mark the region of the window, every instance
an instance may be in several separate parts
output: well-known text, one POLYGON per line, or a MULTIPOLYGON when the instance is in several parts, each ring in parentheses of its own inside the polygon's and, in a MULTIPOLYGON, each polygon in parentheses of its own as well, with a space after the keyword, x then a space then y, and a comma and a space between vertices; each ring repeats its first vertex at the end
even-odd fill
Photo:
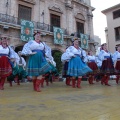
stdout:
POLYGON ((25 6, 21 5, 19 5, 18 8, 18 18, 19 24, 21 19, 30 20, 31 22, 31 16, 32 8, 30 7, 25 6))
POLYGON ((118 28, 115 28, 115 35, 116 41, 120 40, 120 27, 116 27, 118 28))
POLYGON ((58 27, 60 27, 60 16, 52 14, 50 16, 51 29, 52 31, 50 32, 53 32, 53 26, 58 27))
POLYGON ((113 19, 119 18, 120 16, 120 9, 118 10, 113 12, 113 19))
POLYGON ((77 27, 77 33, 78 35, 76 36, 80 37, 80 33, 83 33, 84 35, 84 23, 78 22, 76 23, 77 27))
POLYGON ((60 16, 59 16, 52 14, 51 15, 51 25, 53 26, 60 27, 60 16))

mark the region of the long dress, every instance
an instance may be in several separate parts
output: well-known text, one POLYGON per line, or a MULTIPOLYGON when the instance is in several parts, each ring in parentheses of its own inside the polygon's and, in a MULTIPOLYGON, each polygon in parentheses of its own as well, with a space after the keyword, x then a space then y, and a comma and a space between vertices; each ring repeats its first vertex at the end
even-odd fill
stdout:
POLYGON ((0 77, 3 78, 1 77, 5 78, 11 74, 12 72, 12 65, 10 61, 10 58, 14 58, 15 54, 15 53, 9 46, 5 48, 1 45, 0 46, 0 77))
POLYGON ((66 51, 66 52, 68 55, 69 57, 69 53, 71 57, 72 56, 70 60, 69 61, 67 75, 75 77, 87 75, 86 74, 93 71, 88 67, 83 58, 84 58, 84 54, 85 54, 81 48, 80 47, 77 49, 73 46, 71 46, 67 48, 66 51))
POLYGON ((32 40, 30 41, 24 45, 22 52, 23 55, 29 55, 27 69, 28 76, 36 76, 36 77, 44 74, 48 72, 52 69, 48 62, 46 61, 45 56, 49 56, 49 50, 50 48, 43 42, 37 43, 36 41, 32 40), (32 54, 35 52, 36 52, 36 54, 32 54))

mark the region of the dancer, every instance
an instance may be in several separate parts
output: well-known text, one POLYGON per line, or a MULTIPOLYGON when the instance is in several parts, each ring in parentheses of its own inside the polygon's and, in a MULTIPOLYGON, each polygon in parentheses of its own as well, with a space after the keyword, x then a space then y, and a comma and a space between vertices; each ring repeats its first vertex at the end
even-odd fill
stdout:
POLYGON ((8 44, 8 40, 10 40, 6 37, 2 37, 1 39, 0 52, 0 90, 4 90, 4 86, 5 80, 8 76, 12 74, 12 68, 10 60, 12 57, 13 59, 15 55, 15 51, 14 53, 13 48, 12 50, 8 44))
POLYGON ((118 84, 120 76, 120 47, 119 45, 116 49, 118 50, 113 54, 113 58, 115 69, 115 73, 117 74, 116 77, 116 83, 118 84))
POLYGON ((109 84, 108 83, 110 76, 111 75, 115 74, 114 73, 114 68, 112 59, 111 54, 107 49, 107 44, 105 43, 101 45, 101 50, 98 55, 98 58, 101 60, 102 64, 101 69, 100 67, 100 72, 103 77, 102 76, 101 84, 103 85, 104 84, 108 86, 112 86, 109 84))
MULTIPOLYGON (((61 59, 61 60, 63 64, 62 77, 66 79, 65 83, 66 83, 67 86, 71 86, 71 83, 70 85, 71 81, 71 76, 67 75, 68 67, 69 60, 70 60, 73 55, 74 54, 70 54, 66 52, 62 54, 61 59)), ((66 50, 68 48, 67 46, 66 50)))
POLYGON ((32 40, 25 44, 23 48, 22 53, 24 55, 29 55, 27 70, 29 76, 32 76, 33 83, 33 87, 35 91, 39 92, 41 91, 40 89, 40 85, 42 82, 42 75, 50 71, 51 69, 51 67, 47 61, 46 62, 45 56, 49 56, 49 49, 47 45, 43 42, 41 40, 41 33, 37 31, 37 32, 34 33, 34 40, 32 40))
MULTIPOLYGON (((26 63, 25 59, 21 56, 21 51, 18 52, 19 58, 18 60, 17 58, 17 63, 19 70, 19 72, 17 76, 17 84, 20 85, 20 81, 19 80, 23 78, 27 78, 28 76, 27 72, 26 71, 26 63)), ((29 78, 28 77, 28 79, 29 79, 29 78)))
POLYGON ((93 83, 94 77, 98 72, 98 68, 96 63, 97 63, 96 57, 94 56, 92 51, 90 51, 92 50, 88 51, 87 59, 87 63, 89 67, 94 71, 90 73, 89 76, 88 80, 89 84, 95 84, 93 83))
POLYGON ((67 52, 69 56, 70 53, 70 57, 72 53, 72 56, 69 61, 67 75, 72 76, 72 87, 75 88, 76 86, 76 77, 78 78, 77 81, 77 87, 80 88, 81 80, 82 76, 86 75, 88 72, 92 72, 92 71, 87 65, 84 61, 84 56, 83 51, 79 46, 79 42, 78 38, 75 38, 73 42, 73 46, 71 46, 66 49, 66 54, 67 52))

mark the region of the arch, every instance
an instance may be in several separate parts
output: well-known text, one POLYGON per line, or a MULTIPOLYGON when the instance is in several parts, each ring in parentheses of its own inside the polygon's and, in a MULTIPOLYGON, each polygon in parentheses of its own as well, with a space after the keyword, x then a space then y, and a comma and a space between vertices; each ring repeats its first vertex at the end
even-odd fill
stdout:
POLYGON ((59 73, 61 73, 62 69, 62 65, 61 58, 62 52, 58 50, 52 50, 52 55, 54 59, 54 60, 56 63, 56 67, 59 73))
POLYGON ((75 18, 79 19, 83 21, 85 21, 85 18, 83 14, 78 12, 75 16, 75 18))

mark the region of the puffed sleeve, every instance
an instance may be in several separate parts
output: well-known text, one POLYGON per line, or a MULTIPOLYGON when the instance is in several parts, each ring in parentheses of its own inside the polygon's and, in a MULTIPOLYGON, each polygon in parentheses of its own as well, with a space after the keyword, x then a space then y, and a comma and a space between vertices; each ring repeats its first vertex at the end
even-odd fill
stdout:
POLYGON ((9 48, 10 52, 9 57, 12 58, 18 59, 19 57, 17 53, 10 47, 9 48))
POLYGON ((69 52, 66 52, 62 54, 61 59, 62 62, 68 61, 72 58, 74 54, 73 54, 69 52))
POLYGON ((105 51, 101 50, 98 55, 99 60, 103 61, 104 59, 104 54, 103 56, 104 52, 105 51))
POLYGON ((30 46, 32 43, 32 41, 29 41, 29 42, 25 44, 22 50, 21 54, 26 56, 32 54, 32 52, 30 48, 30 46))
POLYGON ((82 50, 83 61, 86 62, 87 62, 87 58, 88 60, 87 55, 85 50, 84 50, 82 50))
POLYGON ((117 59, 117 50, 112 56, 112 59, 114 63, 117 59))
POLYGON ((24 67, 26 66, 26 62, 24 58, 22 56, 22 63, 24 67))
POLYGON ((66 51, 66 55, 71 58, 72 57, 74 57, 73 48, 72 46, 71 46, 67 48, 66 51))
POLYGON ((51 57, 52 55, 51 53, 51 49, 48 45, 43 42, 43 43, 45 47, 45 56, 47 57, 51 57))

